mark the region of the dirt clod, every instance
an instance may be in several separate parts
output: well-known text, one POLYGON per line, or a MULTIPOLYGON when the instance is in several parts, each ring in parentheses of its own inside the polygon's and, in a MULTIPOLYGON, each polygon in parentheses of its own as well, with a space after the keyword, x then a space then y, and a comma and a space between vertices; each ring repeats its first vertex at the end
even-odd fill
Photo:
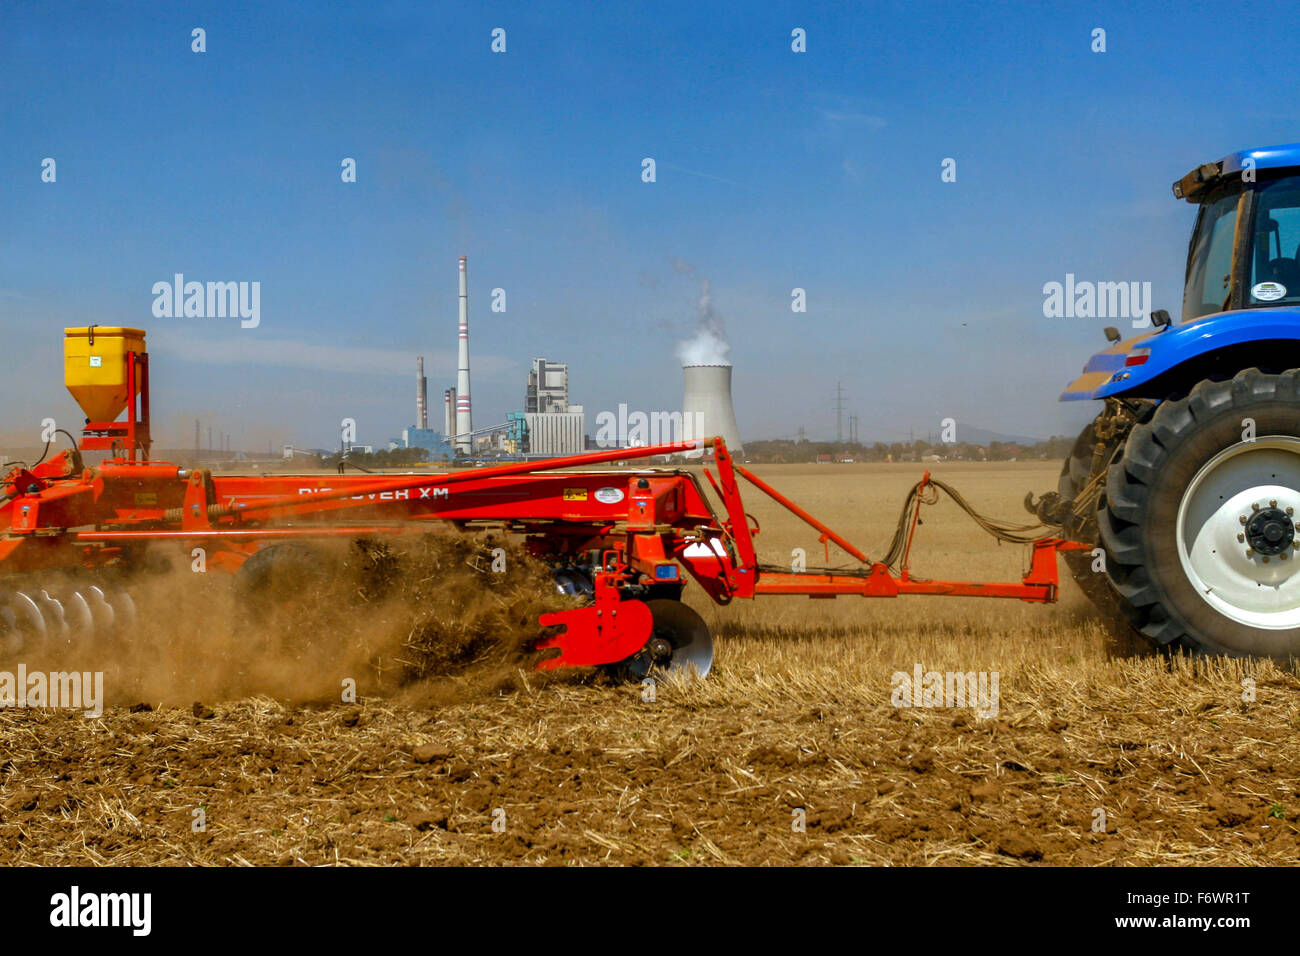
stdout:
POLYGON ((422 811, 412 814, 408 821, 409 825, 421 832, 437 829, 447 830, 449 823, 449 814, 444 811, 422 811))
POLYGON ((1000 786, 993 780, 987 780, 972 787, 971 791, 971 795, 973 799, 984 801, 996 800, 999 796, 1001 792, 1000 786))
POLYGON ((1243 799, 1227 796, 1220 792, 1213 792, 1207 796, 1212 816, 1218 825, 1227 828, 1237 827, 1249 821, 1253 815, 1251 806, 1243 799))
POLYGON ((416 746, 412 751, 412 757, 416 763, 427 764, 449 760, 453 755, 452 750, 443 743, 431 742, 416 746))
POLYGON ((1043 851, 1032 838, 1022 832, 1014 831, 1007 831, 997 836, 997 849, 999 853, 1018 859, 1035 861, 1043 858, 1043 851))

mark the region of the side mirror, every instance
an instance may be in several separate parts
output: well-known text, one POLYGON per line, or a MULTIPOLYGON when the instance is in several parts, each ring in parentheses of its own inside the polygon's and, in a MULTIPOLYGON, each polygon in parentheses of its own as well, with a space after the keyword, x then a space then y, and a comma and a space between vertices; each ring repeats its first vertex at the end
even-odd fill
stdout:
POLYGON ((1153 310, 1150 314, 1150 320, 1155 327, 1163 327, 1172 325, 1172 320, 1169 312, 1163 309, 1153 310))
POLYGON ((1107 341, 1113 343, 1121 341, 1121 336, 1117 328, 1113 326, 1109 326, 1104 329, 1104 333, 1107 341))

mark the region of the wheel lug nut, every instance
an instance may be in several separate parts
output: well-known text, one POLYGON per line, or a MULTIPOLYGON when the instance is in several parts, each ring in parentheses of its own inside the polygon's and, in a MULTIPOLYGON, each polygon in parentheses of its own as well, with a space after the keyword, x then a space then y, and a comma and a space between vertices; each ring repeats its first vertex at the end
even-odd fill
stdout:
POLYGON ((1266 556, 1262 559, 1264 564, 1270 563, 1270 557, 1266 556))
POLYGON ((1248 522, 1248 517, 1242 514, 1239 518, 1240 523, 1244 525, 1248 522))
POLYGON ((1237 534, 1237 540, 1241 543, 1245 542, 1245 534, 1237 534))
POLYGON ((1252 503, 1251 507, 1253 511, 1259 511, 1260 507, 1261 506, 1257 503, 1252 503))
POLYGON ((1269 503, 1271 508, 1272 507, 1277 507, 1277 502, 1275 499, 1271 499, 1269 503))

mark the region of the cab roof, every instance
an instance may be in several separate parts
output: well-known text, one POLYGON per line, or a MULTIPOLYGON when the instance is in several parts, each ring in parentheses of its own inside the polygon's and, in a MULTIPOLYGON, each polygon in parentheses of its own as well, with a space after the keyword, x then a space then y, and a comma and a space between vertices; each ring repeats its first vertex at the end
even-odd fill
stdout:
POLYGON ((1264 169, 1300 167, 1300 142, 1239 151, 1230 153, 1217 162, 1207 163, 1198 166, 1172 185, 1175 197, 1198 203, 1200 195, 1215 182, 1223 177, 1247 169, 1246 162, 1251 161, 1254 169, 1264 169))

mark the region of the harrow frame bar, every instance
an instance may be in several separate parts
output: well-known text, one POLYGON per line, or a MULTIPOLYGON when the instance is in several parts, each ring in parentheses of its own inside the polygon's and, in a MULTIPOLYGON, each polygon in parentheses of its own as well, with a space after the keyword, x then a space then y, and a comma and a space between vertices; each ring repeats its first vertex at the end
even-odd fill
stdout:
POLYGON ((765 595, 896 597, 903 595, 1002 597, 1043 604, 1057 599, 1056 553, 1085 546, 1049 536, 1034 542, 1028 571, 1019 582, 914 580, 907 567, 921 507, 919 497, 911 515, 904 559, 897 575, 734 460, 722 438, 631 447, 461 471, 385 477, 304 475, 221 476, 160 461, 111 459, 76 476, 67 473, 75 456, 66 452, 36 469, 15 468, 0 483, 0 573, 16 568, 67 567, 70 547, 87 567, 122 558, 122 549, 158 542, 223 542, 232 552, 224 566, 235 567, 262 544, 295 538, 384 537, 429 531, 429 523, 499 523, 530 538, 537 553, 575 553, 574 543, 614 553, 627 570, 654 570, 669 563, 686 565, 717 603, 765 595), (819 533, 819 542, 835 545, 864 565, 850 572, 775 572, 760 565, 739 485, 741 477, 819 533), (707 466, 702 471, 721 501, 721 513, 713 509, 695 475, 680 469, 573 471, 602 464, 681 454, 700 455, 712 448, 716 477, 707 466), (690 545, 709 541, 710 559, 690 558, 690 545))

